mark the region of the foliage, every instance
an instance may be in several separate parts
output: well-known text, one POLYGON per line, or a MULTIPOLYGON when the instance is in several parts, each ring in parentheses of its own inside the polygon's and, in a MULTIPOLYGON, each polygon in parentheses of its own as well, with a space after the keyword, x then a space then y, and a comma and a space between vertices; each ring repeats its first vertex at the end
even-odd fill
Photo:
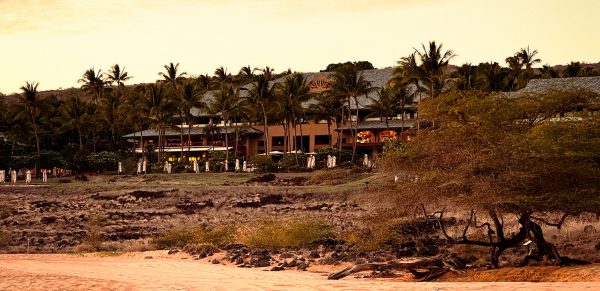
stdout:
MULTIPOLYGON (((338 154, 340 153, 339 149, 334 148, 330 147, 325 147, 320 149, 315 152, 315 158, 320 161, 325 160, 326 160, 328 155, 332 156, 333 157, 334 156, 339 159, 340 155, 338 154)), ((342 149, 341 152, 341 160, 338 160, 337 163, 340 164, 343 162, 348 162, 352 160, 352 151, 350 150, 342 149)))
POLYGON ((104 151, 96 154, 93 153, 87 156, 87 163, 90 171, 97 171, 101 172, 106 171, 116 171, 119 159, 118 153, 104 151))
POLYGON ((475 92, 451 93, 440 96, 438 100, 426 100, 422 106, 422 115, 440 125, 422 132, 412 145, 386 152, 384 155, 396 159, 391 162, 407 173, 419 177, 418 182, 408 186, 422 197, 435 193, 436 197, 444 197, 464 199, 473 205, 500 205, 514 211, 563 211, 574 215, 584 211, 599 212, 600 194, 598 190, 600 183, 600 119, 596 116, 585 112, 577 113, 576 109, 582 106, 598 106, 598 95, 585 91, 572 90, 551 92, 535 95, 522 95, 512 98, 475 92), (559 119, 552 118, 569 112, 570 117, 559 119))
POLYGON ((357 67, 360 70, 366 70, 375 69, 373 65, 368 61, 361 61, 353 62, 347 61, 349 62, 341 63, 333 63, 328 65, 325 70, 320 71, 323 72, 331 72, 342 66, 352 65, 357 67))
POLYGON ((248 163, 254 166, 256 169, 258 173, 266 173, 275 172, 277 169, 276 165, 273 161, 271 157, 272 156, 264 155, 255 155, 248 160, 248 163))
POLYGON ((160 248, 164 248, 177 247, 181 248, 187 245, 194 244, 206 244, 219 245, 233 242, 235 234, 235 226, 226 226, 210 227, 200 226, 202 227, 190 228, 182 228, 168 231, 159 235, 153 239, 153 244, 160 248))
POLYGON ((290 153, 281 158, 279 162, 278 161, 280 168, 282 168, 288 170, 298 170, 306 168, 307 162, 307 155, 303 153, 295 154, 290 153))
POLYGON ((318 240, 327 238, 332 235, 331 228, 328 224, 322 221, 314 219, 298 219, 286 221, 269 219, 243 227, 238 230, 238 241, 250 246, 266 248, 272 248, 295 247, 307 246, 318 240))

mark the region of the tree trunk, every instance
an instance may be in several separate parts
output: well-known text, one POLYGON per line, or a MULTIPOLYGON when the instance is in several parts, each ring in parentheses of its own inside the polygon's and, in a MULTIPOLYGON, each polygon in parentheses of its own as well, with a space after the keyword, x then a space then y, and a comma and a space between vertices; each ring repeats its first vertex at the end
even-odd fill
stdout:
POLYGON ((327 123, 328 135, 329 147, 332 147, 332 143, 331 126, 331 120, 329 119, 328 118, 327 123))
POLYGON ((186 164, 189 160, 189 158, 191 150, 191 134, 192 122, 192 118, 188 118, 188 151, 187 153, 188 161, 186 161, 186 164))
POLYGON ((79 127, 77 127, 77 129, 79 140, 79 148, 81 152, 83 149, 83 144, 82 139, 81 128, 79 127))
POLYGON ((268 155, 270 151, 269 143, 268 124, 268 119, 266 111, 266 110, 263 106, 262 111, 263 111, 264 129, 264 138, 265 154, 268 155))
POLYGON ((228 119, 226 115, 225 124, 225 150, 226 152, 225 163, 228 163, 229 157, 229 153, 228 144, 229 146, 228 139, 228 125, 227 127, 228 119))

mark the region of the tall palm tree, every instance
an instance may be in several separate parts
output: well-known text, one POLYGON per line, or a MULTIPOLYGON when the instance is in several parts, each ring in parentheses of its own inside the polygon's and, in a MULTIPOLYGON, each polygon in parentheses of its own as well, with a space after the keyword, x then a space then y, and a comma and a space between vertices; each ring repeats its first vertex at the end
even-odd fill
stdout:
MULTIPOLYGON (((179 72, 179 63, 175 64, 171 63, 168 65, 164 65, 165 72, 159 72, 159 75, 163 77, 163 82, 170 84, 170 89, 167 93, 170 97, 173 102, 178 102, 182 99, 178 96, 179 92, 179 85, 183 82, 184 78, 187 74, 186 72, 179 72)), ((182 159, 184 155, 183 130, 183 121, 185 113, 186 112, 180 111, 179 117, 181 122, 180 127, 180 153, 182 159)), ((180 110, 183 106, 179 106, 180 110)))
POLYGON ((244 83, 249 80, 252 80, 254 77, 254 71, 257 69, 252 69, 250 65, 249 65, 241 68, 238 74, 238 76, 241 80, 242 83, 244 83))
MULTIPOLYGON (((100 101, 103 97, 105 93, 106 86, 108 83, 100 69, 96 72, 94 68, 90 68, 84 72, 82 78, 77 82, 82 83, 81 89, 87 94, 92 96, 93 100, 94 109, 93 116, 94 119, 97 118, 98 109, 100 101)), ((91 126, 92 128, 92 139, 93 152, 96 152, 96 134, 97 136, 96 122, 93 122, 91 126)))
MULTIPOLYGON (((337 68, 332 76, 331 90, 333 91, 336 96, 346 99, 348 108, 348 117, 351 117, 351 100, 354 99, 356 119, 354 122, 356 126, 353 126, 352 118, 348 118, 350 121, 350 128, 353 140, 353 150, 352 161, 355 161, 356 151, 356 137, 359 118, 359 109, 360 105, 358 99, 361 96, 368 96, 368 94, 377 88, 372 87, 370 81, 366 80, 362 74, 355 65, 349 64, 351 65, 344 65, 337 68)), ((341 142, 339 146, 340 154, 340 160, 341 158, 341 142)))
MULTIPOLYGON (((140 145, 142 156, 145 160, 145 152, 143 131, 149 119, 151 106, 146 95, 146 85, 138 85, 128 92, 130 93, 124 95, 124 100, 123 104, 119 109, 120 114, 125 117, 124 122, 125 124, 129 124, 135 131, 140 131, 140 145)), ((135 144, 131 152, 135 153, 135 144)))
MULTIPOLYGON (((297 127, 298 121, 304 110, 303 103, 309 100, 311 96, 309 92, 310 90, 308 83, 302 74, 296 73, 286 77, 283 82, 278 86, 277 95, 286 121, 288 130, 290 127, 290 122, 294 129, 293 149, 298 151, 298 145, 296 144, 297 136, 297 127)), ((286 133, 287 146, 289 146, 289 133, 286 133)), ((304 147, 300 138, 301 143, 300 148, 304 147)), ((300 129, 302 128, 302 124, 300 121, 300 129)))
POLYGON ((415 49, 415 52, 420 61, 420 66, 424 79, 429 85, 430 93, 430 97, 434 97, 438 93, 440 88, 436 89, 436 82, 439 82, 439 79, 443 77, 451 59, 452 59, 456 56, 452 50, 442 51, 442 43, 438 46, 435 41, 429 42, 428 48, 422 43, 422 51, 415 49))
MULTIPOLYGON (((344 110, 345 104, 344 100, 333 95, 324 93, 315 98, 317 102, 309 105, 309 113, 312 117, 315 122, 325 120, 327 123, 329 139, 329 146, 333 146, 331 128, 332 123, 336 123, 336 128, 338 131, 342 121, 342 116, 341 112, 344 110)), ((338 134, 338 143, 341 143, 341 134, 338 134)))
POLYGON ((380 121, 384 121, 386 125, 386 129, 389 130, 389 121, 395 114, 397 110, 396 104, 392 98, 392 90, 389 88, 380 88, 377 92, 377 98, 369 96, 370 104, 366 105, 366 107, 371 113, 367 116, 372 116, 379 117, 380 121))
POLYGON ((191 147, 191 129, 193 126, 193 116, 191 112, 193 108, 197 108, 201 109, 206 107, 206 105, 203 100, 202 100, 204 96, 203 91, 200 90, 194 82, 187 82, 180 88, 179 99, 180 97, 179 104, 181 109, 184 114, 188 124, 188 150, 187 154, 189 158, 191 147))
POLYGON ((44 106, 43 99, 39 97, 38 90, 39 83, 35 82, 26 82, 26 84, 20 88, 23 92, 18 95, 19 104, 16 109, 17 114, 14 119, 21 120, 27 120, 32 126, 34 133, 36 148, 36 157, 37 155, 36 167, 40 157, 40 145, 39 128, 40 124, 39 120, 44 106))
POLYGON ((163 77, 163 81, 172 85, 173 87, 174 88, 183 81, 184 77, 188 74, 185 72, 179 72, 179 63, 175 64, 174 65, 172 62, 168 65, 164 65, 165 72, 159 72, 159 76, 163 77))
POLYGON ((504 91, 507 87, 507 78, 509 77, 510 73, 508 69, 505 70, 496 62, 492 63, 484 63, 479 65, 478 69, 478 73, 479 77, 482 81, 483 86, 482 86, 485 91, 492 92, 504 91))
POLYGON ((121 68, 118 64, 114 64, 111 68, 107 76, 108 80, 112 85, 113 81, 119 89, 123 86, 124 86, 124 82, 131 79, 132 77, 127 74, 129 73, 125 71, 125 68, 121 68))
POLYGON ((162 154, 164 151, 164 135, 166 127, 172 119, 175 108, 174 104, 168 95, 165 88, 159 83, 155 84, 151 84, 147 85, 146 92, 147 104, 148 110, 158 134, 158 147, 157 156, 159 161, 161 161, 162 154))
POLYGON ((263 131, 265 149, 265 153, 268 154, 270 150, 270 143, 268 139, 269 136, 268 131, 268 110, 275 96, 274 87, 271 83, 272 79, 271 70, 267 69, 255 77, 254 81, 249 88, 242 87, 238 90, 244 91, 248 94, 246 97, 253 106, 260 110, 262 114, 264 133, 263 131))
POLYGON ((221 66, 222 67, 217 68, 214 73, 216 75, 214 76, 215 82, 216 84, 223 85, 232 81, 232 77, 231 74, 229 74, 225 68, 221 66))
POLYGON ((541 63, 541 59, 535 57, 539 54, 537 50, 530 51, 529 45, 525 48, 521 48, 521 50, 517 52, 516 56, 520 59, 521 64, 525 65, 525 69, 529 71, 532 70, 532 66, 535 64, 541 63))
POLYGON ((89 106, 77 95, 72 95, 64 102, 63 106, 59 109, 61 116, 62 126, 65 128, 71 129, 76 131, 78 136, 79 142, 79 149, 83 151, 83 132, 84 128, 88 125, 90 121, 89 110, 89 106))
POLYGON ((229 158, 229 140, 228 138, 229 134, 228 130, 231 114, 236 110, 242 106, 242 100, 239 96, 239 91, 235 90, 232 85, 227 84, 222 86, 215 96, 214 100, 208 105, 209 112, 213 114, 219 114, 224 121, 225 141, 226 155, 225 160, 227 161, 229 158))

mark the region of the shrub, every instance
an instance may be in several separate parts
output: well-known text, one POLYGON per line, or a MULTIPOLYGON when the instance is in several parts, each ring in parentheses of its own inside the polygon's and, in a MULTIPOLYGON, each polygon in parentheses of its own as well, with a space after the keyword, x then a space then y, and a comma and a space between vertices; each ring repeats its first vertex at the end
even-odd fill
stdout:
POLYGON ((239 229, 238 230, 238 239, 240 242, 250 246, 268 248, 296 247, 307 246, 318 240, 327 238, 331 236, 331 227, 327 224, 319 220, 313 219, 301 219, 286 221, 274 220, 270 219, 239 229))
POLYGON ((252 157, 251 157, 248 162, 255 167, 257 172, 262 173, 276 172, 277 168, 271 157, 267 155, 256 155, 252 157))
POLYGON ((108 171, 116 171, 119 159, 117 153, 105 151, 98 153, 94 154, 94 153, 88 155, 87 159, 89 170, 94 171, 101 171, 99 172, 108 171))
POLYGON ((151 242, 158 247, 163 248, 175 247, 182 248, 187 245, 196 244, 207 244, 218 245, 233 242, 235 234, 235 228, 232 226, 223 226, 219 227, 215 227, 211 228, 207 227, 198 227, 189 229, 181 228, 183 229, 172 230, 159 235, 151 242))
MULTIPOLYGON (((326 160, 328 155, 334 156, 339 158, 339 153, 340 153, 339 149, 330 147, 326 147, 320 149, 315 152, 316 156, 315 154, 317 160, 326 160)), ((339 164, 340 164, 344 162, 350 162, 352 159, 352 151, 350 150, 342 149, 341 154, 341 160, 339 160, 335 161, 339 164)))
POLYGON ((284 169, 289 170, 298 170, 306 168, 307 160, 307 155, 303 153, 299 153, 301 154, 288 154, 283 157, 279 162, 279 166, 284 169))

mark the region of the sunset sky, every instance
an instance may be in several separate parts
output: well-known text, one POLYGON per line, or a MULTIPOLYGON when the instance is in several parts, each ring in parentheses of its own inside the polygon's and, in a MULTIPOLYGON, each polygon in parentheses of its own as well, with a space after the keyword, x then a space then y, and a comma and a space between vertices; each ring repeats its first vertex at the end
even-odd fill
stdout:
POLYGON ((0 0, 0 92, 7 94, 18 91, 25 81, 39 81, 41 90, 78 86, 77 81, 86 69, 94 67, 105 72, 115 63, 125 66, 134 79, 128 83, 150 82, 156 80, 164 65, 170 62, 179 63, 182 70, 194 75, 213 73, 215 68, 222 66, 236 74, 241 66, 263 67, 267 65, 279 72, 290 68, 295 71, 318 71, 333 62, 369 60, 377 67, 393 66, 399 58, 408 54, 422 43, 435 40, 459 54, 452 63, 459 65, 465 62, 497 61, 504 65, 504 59, 522 47, 528 46, 538 50, 543 63, 562 64, 572 61, 600 62, 600 1, 587 0, 504 0, 500 1, 472 0, 365 0, 361 1, 339 0, 245 0, 102 0, 0 0))

